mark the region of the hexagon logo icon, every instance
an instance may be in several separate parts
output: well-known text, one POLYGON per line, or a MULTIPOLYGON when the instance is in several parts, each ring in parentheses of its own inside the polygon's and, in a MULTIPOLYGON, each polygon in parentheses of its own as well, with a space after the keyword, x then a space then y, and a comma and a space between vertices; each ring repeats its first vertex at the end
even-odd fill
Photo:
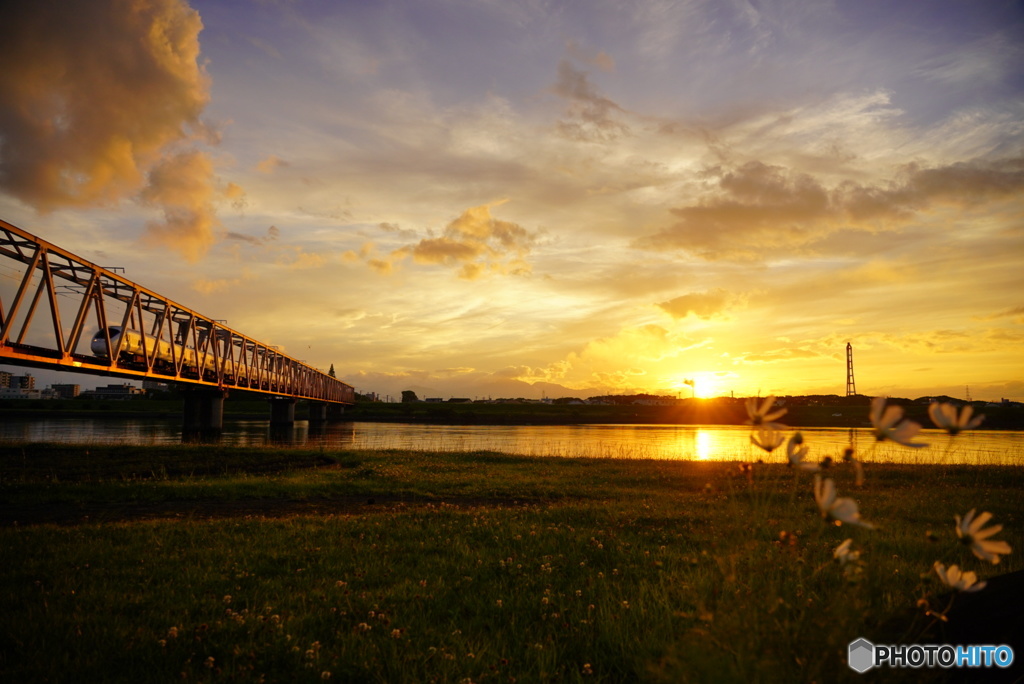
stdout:
POLYGON ((859 673, 863 673, 872 668, 874 664, 874 645, 862 637, 848 644, 848 663, 850 668, 859 673))

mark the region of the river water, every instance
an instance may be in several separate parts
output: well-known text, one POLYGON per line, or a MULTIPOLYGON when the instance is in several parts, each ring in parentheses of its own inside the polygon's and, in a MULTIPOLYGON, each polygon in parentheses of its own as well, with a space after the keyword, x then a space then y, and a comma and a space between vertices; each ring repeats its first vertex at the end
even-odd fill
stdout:
MULTIPOLYGON (((469 451, 484 450, 539 457, 600 457, 705 460, 749 460, 782 461, 785 457, 784 446, 769 457, 750 444, 750 429, 736 426, 650 425, 482 426, 464 426, 359 422, 333 423, 319 428, 299 420, 291 430, 271 431, 268 421, 226 421, 219 444, 245 446, 288 445, 337 449, 409 449, 435 451, 469 451)), ((952 439, 938 430, 923 430, 917 440, 928 443, 926 448, 914 449, 886 442, 877 444, 868 429, 806 428, 800 430, 810 448, 809 460, 818 460, 828 456, 838 460, 844 448, 852 443, 863 460, 889 462, 1024 465, 1024 431, 979 431, 963 433, 952 439)), ((181 421, 148 419, 59 418, 24 420, 0 418, 0 443, 50 442, 148 445, 181 443, 181 421)))

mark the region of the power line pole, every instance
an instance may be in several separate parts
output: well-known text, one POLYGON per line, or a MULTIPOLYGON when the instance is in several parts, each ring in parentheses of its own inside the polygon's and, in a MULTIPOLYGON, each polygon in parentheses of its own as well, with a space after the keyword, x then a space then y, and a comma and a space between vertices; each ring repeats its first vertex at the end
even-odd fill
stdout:
POLYGON ((847 354, 847 370, 846 393, 847 397, 853 396, 857 394, 855 385, 853 365, 853 355, 852 344, 848 343, 846 348, 847 354))

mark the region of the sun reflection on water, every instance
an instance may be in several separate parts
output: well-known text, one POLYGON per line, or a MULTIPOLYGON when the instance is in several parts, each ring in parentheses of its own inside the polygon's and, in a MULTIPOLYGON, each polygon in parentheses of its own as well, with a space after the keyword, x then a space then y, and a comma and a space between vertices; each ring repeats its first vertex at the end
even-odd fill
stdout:
POLYGON ((697 428, 695 432, 694 439, 694 453, 693 455, 696 460, 708 460, 713 457, 715 446, 715 439, 710 431, 697 428))
MULTIPOLYGON (((617 424, 611 425, 525 426, 457 426, 386 423, 335 423, 314 434, 304 421, 298 422, 289 440, 269 435, 268 421, 258 421, 226 421, 221 444, 239 446, 266 445, 318 446, 334 449, 407 449, 447 451, 490 451, 541 457, 562 457, 695 460, 702 461, 747 461, 762 459, 768 463, 785 463, 785 448, 779 448, 770 456, 751 447, 749 426, 617 424)), ((930 447, 923 449, 910 449, 887 442, 877 444, 869 428, 799 428, 810 448, 809 460, 817 462, 827 456, 836 461, 842 458, 843 450, 853 442, 861 459, 867 462, 946 463, 1024 465, 1024 431, 972 431, 952 439, 940 430, 922 429, 920 436, 930 447)), ((182 442, 180 421, 171 420, 47 419, 37 420, 0 421, 0 443, 20 442, 63 441, 78 443, 158 444, 182 442)), ((788 438, 797 429, 788 427, 783 431, 788 438)))

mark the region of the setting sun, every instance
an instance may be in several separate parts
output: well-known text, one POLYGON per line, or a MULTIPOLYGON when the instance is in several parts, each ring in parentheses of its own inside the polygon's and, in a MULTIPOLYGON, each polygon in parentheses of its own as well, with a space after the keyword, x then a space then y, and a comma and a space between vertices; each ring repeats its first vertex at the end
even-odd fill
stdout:
POLYGON ((725 385, 725 376, 731 374, 705 372, 701 371, 689 374, 675 383, 674 388, 676 395, 682 398, 690 397, 699 398, 711 398, 730 394, 725 385))

